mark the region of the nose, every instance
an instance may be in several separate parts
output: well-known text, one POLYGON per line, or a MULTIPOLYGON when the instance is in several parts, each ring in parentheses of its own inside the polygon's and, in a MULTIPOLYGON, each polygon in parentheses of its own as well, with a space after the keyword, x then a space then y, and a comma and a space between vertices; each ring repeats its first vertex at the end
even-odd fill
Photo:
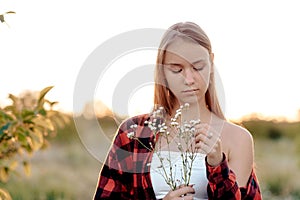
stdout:
POLYGON ((190 85, 194 84, 195 81, 194 76, 194 72, 190 69, 186 69, 184 74, 185 78, 184 76, 184 81, 186 85, 190 85))

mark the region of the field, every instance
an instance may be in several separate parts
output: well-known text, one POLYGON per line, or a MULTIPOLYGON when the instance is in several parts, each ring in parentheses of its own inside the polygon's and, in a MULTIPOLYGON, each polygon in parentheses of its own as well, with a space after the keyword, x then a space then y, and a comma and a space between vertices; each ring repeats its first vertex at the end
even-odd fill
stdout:
MULTIPOLYGON (((100 119, 100 124, 85 119, 81 117, 77 121, 77 130, 73 121, 63 129, 60 129, 56 137, 50 139, 50 147, 43 151, 39 152, 32 156, 31 161, 31 176, 26 177, 20 168, 20 175, 13 175, 9 181, 5 184, 1 183, 0 187, 4 188, 9 191, 14 200, 53 200, 92 199, 95 189, 101 164, 109 147, 109 143, 116 129, 117 125, 112 119, 108 118, 100 119), (106 139, 98 141, 100 131, 106 139), (99 124, 103 130, 99 130, 99 124)), ((264 199, 280 200, 300 199, 300 134, 300 122, 296 123, 278 122, 252 119, 240 123, 244 126, 253 134, 255 145, 255 152, 256 170, 261 186, 264 199)))

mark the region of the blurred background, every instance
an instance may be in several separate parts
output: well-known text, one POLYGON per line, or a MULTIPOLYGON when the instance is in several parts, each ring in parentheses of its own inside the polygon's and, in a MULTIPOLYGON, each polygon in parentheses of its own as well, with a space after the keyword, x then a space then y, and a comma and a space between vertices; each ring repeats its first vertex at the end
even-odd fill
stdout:
POLYGON ((130 116, 150 111, 154 87, 148 85, 140 88, 132 93, 125 109, 118 110, 112 106, 112 92, 121 78, 129 71, 138 66, 155 63, 155 52, 147 52, 142 55, 137 52, 126 55, 113 62, 110 67, 99 79, 93 98, 83 100, 81 109, 74 110, 74 87, 83 64, 94 49, 117 34, 140 28, 159 28, 164 29, 180 21, 193 21, 200 25, 208 35, 211 41, 215 55, 215 63, 221 78, 225 96, 224 110, 227 118, 231 121, 245 127, 252 133, 255 144, 255 155, 256 169, 264 199, 300 199, 300 158, 300 94, 298 90, 300 83, 298 68, 300 64, 298 57, 300 31, 297 26, 299 17, 296 1, 253 1, 249 2, 231 1, 194 1, 176 2, 167 0, 163 2, 154 1, 148 2, 133 1, 127 2, 113 0, 105 3, 90 0, 86 1, 75 1, 0 0, 0 106, 1 110, 0 131, 1 146, 0 165, 0 190, 6 191, 14 199, 91 199, 94 193, 100 169, 112 139, 121 121, 130 116))

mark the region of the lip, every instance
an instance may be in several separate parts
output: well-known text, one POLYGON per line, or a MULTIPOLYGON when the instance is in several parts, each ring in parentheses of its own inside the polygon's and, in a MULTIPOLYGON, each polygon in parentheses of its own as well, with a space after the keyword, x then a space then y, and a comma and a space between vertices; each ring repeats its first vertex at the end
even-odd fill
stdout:
POLYGON ((184 90, 183 93, 194 93, 199 91, 199 89, 187 89, 189 90, 184 90))

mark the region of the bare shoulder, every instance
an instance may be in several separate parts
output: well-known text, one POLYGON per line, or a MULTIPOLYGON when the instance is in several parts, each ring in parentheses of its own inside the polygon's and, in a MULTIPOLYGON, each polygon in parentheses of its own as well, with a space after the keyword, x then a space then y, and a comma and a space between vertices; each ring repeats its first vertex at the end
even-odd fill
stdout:
POLYGON ((223 130, 221 134, 222 147, 227 157, 228 164, 230 168, 236 175, 238 184, 241 186, 246 186, 253 167, 254 159, 254 155, 253 140, 252 136, 249 131, 245 128, 236 124, 229 122, 225 122, 223 130))
POLYGON ((253 139, 251 133, 245 128, 236 124, 226 121, 224 124, 223 130, 221 134, 221 139, 223 144, 224 150, 226 150, 228 155, 235 153, 244 153, 249 152, 251 155, 253 151, 253 139))
POLYGON ((226 121, 224 124, 224 127, 222 133, 222 138, 223 136, 225 140, 227 138, 234 141, 236 140, 240 142, 243 141, 248 142, 246 141, 252 142, 253 139, 251 134, 247 129, 243 127, 238 125, 231 122, 226 121))

